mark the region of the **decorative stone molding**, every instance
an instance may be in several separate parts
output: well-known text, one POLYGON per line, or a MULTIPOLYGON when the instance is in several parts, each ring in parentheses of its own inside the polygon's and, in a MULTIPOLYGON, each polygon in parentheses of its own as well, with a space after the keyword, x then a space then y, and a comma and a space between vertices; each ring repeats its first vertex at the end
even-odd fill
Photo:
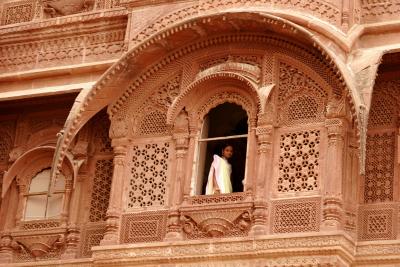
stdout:
POLYGON ((33 239, 32 236, 25 237, 23 236, 15 237, 16 242, 22 245, 35 257, 40 257, 46 254, 54 247, 61 246, 63 242, 63 237, 60 235, 41 235, 39 236, 35 236, 33 239))
MULTIPOLYGON (((126 19, 123 15, 111 18, 104 17, 102 20, 88 21, 84 24, 80 24, 82 20, 71 20, 64 22, 64 27, 60 27, 61 22, 53 23, 49 22, 36 28, 30 25, 27 30, 23 29, 19 32, 4 33, 7 38, 2 38, 2 43, 0 40, 0 69, 3 72, 11 72, 45 68, 98 61, 105 61, 119 57, 125 49, 125 31, 126 19), (24 38, 25 42, 19 41, 19 38, 24 38)), ((0 32, 5 31, 0 28, 0 32)))
MULTIPOLYGON (((290 237, 279 237, 275 238, 263 237, 258 238, 250 237, 218 239, 208 239, 202 242, 198 240, 187 240, 183 241, 148 244, 137 244, 134 246, 117 246, 109 249, 95 248, 93 258, 94 262, 100 261, 104 264, 105 262, 120 263, 132 266, 134 264, 171 264, 171 260, 173 259, 174 264, 187 264, 191 261, 195 261, 197 265, 212 261, 214 263, 220 261, 229 262, 229 260, 239 260, 245 255, 254 259, 262 260, 262 264, 265 264, 265 259, 276 259, 282 256, 290 262, 294 261, 294 257, 303 257, 314 258, 320 255, 337 257, 342 260, 351 258, 355 250, 354 244, 348 237, 340 235, 308 236, 308 237, 293 235, 290 237), (310 253, 314 256, 310 257, 310 253)), ((249 266, 256 266, 254 261, 249 266)))

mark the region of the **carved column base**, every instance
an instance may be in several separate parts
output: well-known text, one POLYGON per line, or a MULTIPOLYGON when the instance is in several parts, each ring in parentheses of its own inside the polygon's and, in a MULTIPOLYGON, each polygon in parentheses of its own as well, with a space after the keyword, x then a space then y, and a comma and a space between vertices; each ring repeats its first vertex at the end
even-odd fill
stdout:
POLYGON ((321 226, 322 230, 329 231, 338 230, 342 230, 343 228, 343 223, 342 225, 343 217, 342 201, 340 198, 336 197, 332 196, 334 197, 327 197, 324 199, 323 216, 323 221, 321 226))
POLYGON ((66 247, 65 251, 61 256, 62 259, 71 259, 76 258, 78 252, 79 234, 80 236, 79 230, 78 228, 74 226, 75 227, 70 227, 68 230, 68 234, 66 238, 66 247))
POLYGON ((179 220, 180 215, 178 211, 174 210, 175 211, 171 211, 168 216, 168 227, 166 235, 164 239, 166 241, 174 241, 183 240, 182 229, 180 222, 180 218, 179 220))
POLYGON ((99 245, 112 245, 119 244, 119 224, 120 218, 119 214, 111 214, 107 216, 106 229, 106 231, 102 240, 99 245))
POLYGON ((11 236, 7 235, 3 235, 3 236, 0 241, 0 263, 11 263, 13 260, 13 250, 12 243, 13 241, 11 236))
POLYGON ((264 235, 268 233, 267 220, 267 203, 263 202, 255 202, 254 206, 253 217, 253 222, 254 222, 250 230, 249 235, 255 236, 260 235, 264 235))

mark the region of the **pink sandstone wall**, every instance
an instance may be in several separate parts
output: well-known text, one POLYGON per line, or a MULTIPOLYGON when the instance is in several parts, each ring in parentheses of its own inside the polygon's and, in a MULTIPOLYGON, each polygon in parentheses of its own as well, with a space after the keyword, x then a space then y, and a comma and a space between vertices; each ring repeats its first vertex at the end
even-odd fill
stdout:
POLYGON ((207 0, 187 1, 80 0, 6 1, 0 3, 0 203, 0 266, 336 266, 400 266, 399 217, 398 136, 400 57, 400 2, 396 0, 362 1, 207 0), (215 107, 226 102, 237 104, 247 112, 248 120, 246 170, 243 192, 206 196, 196 194, 199 141, 205 116, 215 107), (51 167, 66 178, 60 216, 26 221, 25 214, 31 181, 39 171, 51 167))

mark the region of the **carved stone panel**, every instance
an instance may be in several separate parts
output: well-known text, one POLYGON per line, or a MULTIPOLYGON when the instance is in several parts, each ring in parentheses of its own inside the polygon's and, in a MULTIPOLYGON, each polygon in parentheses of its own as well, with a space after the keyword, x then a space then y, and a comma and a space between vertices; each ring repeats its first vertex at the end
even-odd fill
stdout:
POLYGON ((162 241, 166 233, 167 223, 167 211, 161 210, 159 211, 153 211, 130 214, 125 214, 122 216, 121 229, 121 234, 120 238, 122 243, 152 242, 158 241, 162 241))
POLYGON ((321 218, 321 202, 319 198, 313 198, 309 199, 305 199, 285 200, 274 201, 273 205, 271 218, 272 222, 271 224, 273 233, 287 233, 300 232, 319 231, 320 224, 321 218))

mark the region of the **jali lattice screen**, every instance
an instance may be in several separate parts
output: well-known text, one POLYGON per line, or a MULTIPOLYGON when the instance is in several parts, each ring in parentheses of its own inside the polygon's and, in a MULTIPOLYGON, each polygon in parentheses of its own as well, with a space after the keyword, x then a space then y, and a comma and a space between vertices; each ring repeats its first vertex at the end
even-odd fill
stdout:
POLYGON ((168 166, 169 150, 169 143, 163 142, 164 143, 159 143, 135 145, 133 148, 133 152, 131 166, 131 176, 129 184, 128 201, 128 208, 132 208, 164 206, 166 202, 166 187, 168 166))
POLYGON ((291 192, 312 191, 318 189, 319 179, 319 170, 320 130, 311 130, 309 131, 300 131, 287 133, 280 135, 279 173, 277 191, 281 193, 286 192, 291 192))

